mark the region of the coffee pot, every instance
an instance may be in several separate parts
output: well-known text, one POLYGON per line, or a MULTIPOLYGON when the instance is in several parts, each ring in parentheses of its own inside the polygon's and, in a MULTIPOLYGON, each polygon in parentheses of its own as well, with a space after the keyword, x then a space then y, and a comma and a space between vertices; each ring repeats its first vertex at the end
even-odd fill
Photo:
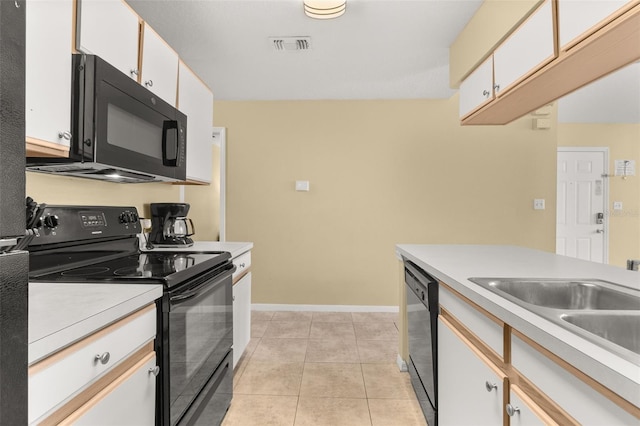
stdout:
POLYGON ((189 247, 193 245, 193 240, 189 237, 195 234, 195 229, 192 220, 187 217, 190 205, 186 203, 150 203, 152 226, 149 241, 154 247, 189 247))

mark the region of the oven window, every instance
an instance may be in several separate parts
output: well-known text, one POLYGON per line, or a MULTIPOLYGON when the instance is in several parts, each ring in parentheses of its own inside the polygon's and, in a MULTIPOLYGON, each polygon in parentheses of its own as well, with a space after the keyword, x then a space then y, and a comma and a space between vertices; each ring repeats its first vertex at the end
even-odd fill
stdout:
POLYGON ((153 123, 143 119, 109 102, 107 110, 108 117, 107 122, 107 143, 113 145, 159 159, 162 159, 162 127, 158 127, 153 123))
POLYGON ((199 286, 197 291, 190 290, 172 295, 170 304, 169 321, 169 351, 171 424, 175 424, 196 397, 230 349, 232 344, 232 320, 231 277, 229 276, 221 282, 215 278, 209 282, 199 286))

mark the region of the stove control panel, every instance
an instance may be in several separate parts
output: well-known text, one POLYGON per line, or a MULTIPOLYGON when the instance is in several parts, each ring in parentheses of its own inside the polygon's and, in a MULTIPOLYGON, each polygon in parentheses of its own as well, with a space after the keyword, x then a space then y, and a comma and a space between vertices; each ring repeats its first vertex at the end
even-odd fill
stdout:
POLYGON ((128 237, 142 232, 136 207, 96 206, 46 206, 41 213, 37 223, 38 235, 29 246, 66 242, 92 240, 107 237, 128 237))

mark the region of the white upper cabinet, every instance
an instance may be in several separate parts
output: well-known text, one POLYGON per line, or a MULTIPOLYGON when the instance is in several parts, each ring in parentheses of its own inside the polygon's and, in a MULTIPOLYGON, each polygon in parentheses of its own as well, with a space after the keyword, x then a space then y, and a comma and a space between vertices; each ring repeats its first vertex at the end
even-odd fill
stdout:
POLYGON ((505 91, 511 86, 532 73, 550 61, 555 57, 555 51, 553 17, 552 0, 546 0, 531 16, 508 37, 494 52, 494 71, 496 96, 500 96, 501 92, 505 91))
POLYGON ((138 61, 139 18, 122 0, 78 0, 77 36, 76 45, 77 50, 84 53, 97 55, 110 64, 130 76, 137 81, 138 61))
POLYGON ((212 152, 213 96, 212 91, 180 60, 178 91, 178 109, 187 116, 187 180, 202 183, 210 183, 212 178, 212 152))
POLYGON ((493 80, 493 56, 490 56, 486 61, 479 66, 461 83, 459 93, 459 116, 463 117, 484 104, 494 99, 493 80))
POLYGON ((558 0, 558 11, 559 43, 561 51, 567 49, 597 29, 600 25, 605 24, 615 16, 615 12, 619 10, 626 5, 631 4, 633 1, 621 0, 558 0))
POLYGON ((176 102, 179 58, 176 52, 145 22, 143 27, 142 40, 142 61, 140 82, 146 87, 171 105, 175 106, 176 102))
POLYGON ((26 3, 26 55, 25 59, 26 71, 25 103, 26 137, 59 145, 63 150, 68 150, 70 137, 71 83, 71 67, 73 4, 72 0, 35 0, 26 3))

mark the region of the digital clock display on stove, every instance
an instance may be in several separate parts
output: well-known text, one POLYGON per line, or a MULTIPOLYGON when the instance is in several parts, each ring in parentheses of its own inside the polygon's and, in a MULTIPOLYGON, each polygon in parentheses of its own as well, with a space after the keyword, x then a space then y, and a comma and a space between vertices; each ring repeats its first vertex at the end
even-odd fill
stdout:
POLYGON ((79 214, 82 223, 84 227, 102 227, 106 226, 106 219, 104 213, 100 212, 80 212, 79 214))

